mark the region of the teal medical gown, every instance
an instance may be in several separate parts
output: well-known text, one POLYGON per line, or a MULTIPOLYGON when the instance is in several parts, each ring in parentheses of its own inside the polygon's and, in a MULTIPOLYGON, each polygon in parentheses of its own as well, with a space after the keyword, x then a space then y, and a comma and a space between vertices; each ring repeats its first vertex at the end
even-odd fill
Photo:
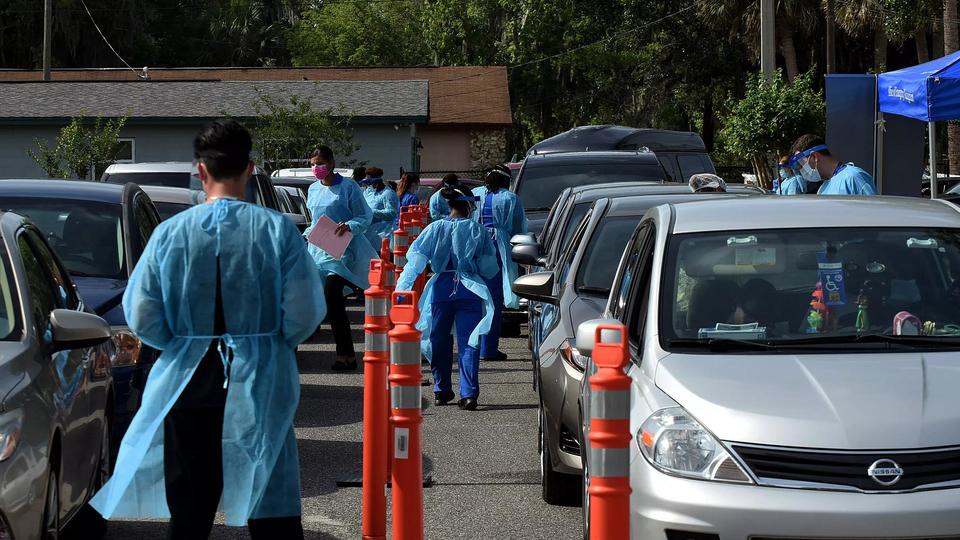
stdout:
MULTIPOLYGON (((365 235, 372 222, 373 212, 365 199, 360 187, 354 181, 346 181, 338 174, 334 174, 334 185, 328 186, 319 181, 312 184, 309 189, 307 205, 312 214, 314 226, 321 215, 325 215, 337 223, 346 222, 350 227, 353 237, 342 258, 338 260, 312 244, 308 244, 308 250, 323 280, 331 273, 337 274, 361 289, 369 288, 368 276, 370 260, 379 258, 379 246, 373 247, 365 235)), ((312 230, 312 226, 305 231, 305 237, 312 230)))
POLYGON ((856 166, 852 163, 848 163, 840 166, 836 172, 830 179, 825 181, 817 193, 820 195, 877 195, 877 193, 872 176, 864 170, 856 166))
POLYGON ((363 190, 364 198, 372 212, 372 219, 370 227, 366 230, 366 237, 375 250, 379 250, 383 238, 391 239, 396 221, 399 215, 400 201, 395 191, 386 187, 378 192, 373 186, 363 190))
POLYGON ((227 525, 244 526, 250 518, 300 516, 299 468, 293 422, 300 390, 295 348, 317 328, 326 310, 319 278, 298 229, 280 213, 240 201, 220 199, 213 203, 198 205, 162 223, 153 234, 130 279, 123 298, 123 309, 131 329, 144 343, 162 351, 148 377, 141 404, 123 440, 113 476, 90 503, 106 518, 169 518, 164 477, 163 420, 184 390, 214 339, 219 339, 225 359, 233 352, 228 371, 222 450, 224 476, 221 506, 227 525), (221 296, 228 334, 213 336, 218 253, 223 289, 237 292, 221 296))
MULTIPOLYGON (((517 234, 525 234, 528 230, 527 221, 522 203, 515 194, 505 189, 499 189, 493 196, 493 216, 496 222, 493 239, 498 253, 503 271, 502 288, 505 308, 518 308, 520 299, 512 292, 511 284, 518 276, 518 265, 512 260, 510 238, 517 234)), ((474 197, 479 197, 478 206, 474 213, 474 219, 480 222, 488 191, 487 186, 479 186, 473 190, 474 197)))
POLYGON ((778 194, 783 195, 793 195, 806 194, 806 183, 801 175, 794 175, 781 182, 779 186, 778 194))
MULTIPOLYGON (((441 194, 439 189, 430 196, 428 203, 430 218, 433 221, 440 220, 450 215, 450 209, 446 199, 441 194)), ((471 190, 461 183, 461 187, 469 192, 471 190)))
POLYGON ((483 301, 483 316, 480 322, 469 335, 469 346, 478 347, 480 336, 488 333, 492 324, 494 309, 491 296, 484 279, 489 279, 498 272, 498 267, 494 247, 486 228, 471 220, 447 218, 432 222, 426 227, 408 249, 406 265, 397 282, 396 291, 412 291, 415 280, 426 269, 428 262, 435 272, 426 285, 418 304, 421 314, 416 328, 422 332, 421 352, 428 359, 432 359, 432 346, 430 340, 434 286, 439 276, 445 273, 437 270, 453 268, 460 285, 472 292, 483 301))

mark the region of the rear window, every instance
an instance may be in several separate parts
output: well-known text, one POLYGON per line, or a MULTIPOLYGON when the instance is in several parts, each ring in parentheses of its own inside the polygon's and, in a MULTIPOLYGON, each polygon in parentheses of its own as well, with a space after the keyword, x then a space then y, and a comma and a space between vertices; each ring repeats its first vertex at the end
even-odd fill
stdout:
POLYGON ((580 163, 572 161, 566 161, 525 167, 518 181, 516 191, 526 210, 547 211, 556 203, 561 192, 566 188, 612 182, 631 181, 646 181, 661 182, 665 178, 659 163, 613 161, 604 163, 580 163))
POLYGON ((588 241, 589 243, 576 276, 576 287, 577 293, 604 297, 608 296, 621 258, 626 245, 641 219, 642 215, 603 218, 588 241))
POLYGON ((133 172, 129 173, 124 173, 104 174, 103 181, 114 184, 124 184, 130 182, 140 185, 166 186, 170 187, 191 188, 191 174, 183 172, 133 172))

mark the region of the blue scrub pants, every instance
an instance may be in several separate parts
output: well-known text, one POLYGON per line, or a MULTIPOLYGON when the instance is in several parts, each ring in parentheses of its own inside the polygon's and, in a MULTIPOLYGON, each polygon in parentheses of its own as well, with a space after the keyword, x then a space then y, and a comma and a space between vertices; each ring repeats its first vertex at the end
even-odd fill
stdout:
POLYGON ((435 383, 434 392, 452 392, 452 367, 453 337, 451 333, 455 323, 457 334, 460 398, 477 398, 479 394, 479 356, 477 348, 469 346, 469 337, 483 317, 483 301, 463 286, 456 282, 453 273, 445 273, 440 275, 434 285, 434 300, 431 306, 433 322, 430 336, 432 351, 431 368, 435 383))
POLYGON ((480 357, 489 359, 498 357, 499 353, 499 342, 501 333, 504 303, 503 284, 503 270, 498 251, 497 258, 499 270, 495 276, 486 282, 491 295, 494 308, 494 313, 490 331, 487 335, 481 336, 480 349, 480 357))

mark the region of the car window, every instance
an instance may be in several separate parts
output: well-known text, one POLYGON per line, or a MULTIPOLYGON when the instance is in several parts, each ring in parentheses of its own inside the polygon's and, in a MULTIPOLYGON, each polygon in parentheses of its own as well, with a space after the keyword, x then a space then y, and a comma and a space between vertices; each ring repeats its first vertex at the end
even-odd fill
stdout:
POLYGON ((18 246, 20 250, 26 276, 29 295, 31 322, 34 326, 37 336, 41 339, 52 339, 47 333, 49 329, 49 315, 56 307, 59 294, 44 265, 40 260, 29 243, 25 234, 21 234, 18 239, 18 246))
POLYGON ((120 204, 68 199, 6 197, 1 204, 3 209, 29 218, 45 236, 48 243, 60 257, 70 274, 74 276, 91 276, 125 280, 127 267, 122 226, 122 208, 120 204))
POLYGON ((103 181, 114 184, 124 184, 130 182, 140 185, 146 185, 163 186, 187 188, 191 188, 191 174, 187 172, 132 172, 128 173, 118 173, 104 174, 103 181))
POLYGON ((622 216, 620 217, 606 217, 600 221, 589 239, 582 263, 579 267, 575 283, 578 293, 607 298, 610 292, 617 268, 627 243, 642 216, 622 216))
POLYGON ((622 261, 622 268, 612 288, 617 291, 609 310, 613 316, 623 322, 625 310, 627 306, 631 289, 634 282, 634 277, 639 268, 639 261, 644 251, 645 244, 650 241, 651 237, 649 233, 651 225, 641 225, 635 232, 633 237, 629 242, 629 248, 625 250, 626 260, 622 261))
POLYGON ((551 208, 547 216, 540 234, 538 241, 541 245, 545 247, 549 246, 554 235, 555 222, 560 218, 565 211, 570 201, 570 192, 569 188, 561 192, 556 203, 551 208))
POLYGON ((677 159, 681 172, 682 177, 688 181, 693 174, 704 173, 713 173, 715 169, 707 156, 700 154, 678 154, 677 159))
POLYGON ((21 325, 18 307, 18 293, 10 262, 10 258, 3 243, 0 241, 0 341, 15 341, 19 339, 21 325))
POLYGON ((575 234, 572 242, 568 245, 564 246, 564 250, 558 264, 559 274, 558 284, 563 284, 566 280, 572 265, 573 260, 578 250, 578 247, 584 236, 588 225, 588 219, 585 220, 578 228, 575 234))
POLYGON ((558 234, 557 249, 561 249, 569 243, 576 229, 588 212, 592 204, 588 202, 575 205, 568 214, 567 220, 563 225, 562 236, 558 234))
POLYGON ((56 292, 55 307, 61 309, 77 310, 80 306, 79 298, 66 271, 62 268, 56 258, 39 235, 31 229, 24 233, 35 257, 42 265, 50 279, 56 292))
POLYGON ((149 239, 158 224, 148 202, 147 196, 141 193, 136 195, 134 202, 134 215, 138 246, 138 251, 142 251, 146 246, 149 239))
MULTIPOLYGON (((629 330, 631 345, 634 349, 639 348, 642 342, 649 309, 649 299, 651 288, 651 279, 653 268, 656 231, 652 222, 649 227, 644 227, 643 235, 640 239, 637 264, 634 268, 635 283, 632 288, 629 283, 621 283, 627 288, 625 292, 627 299, 624 303, 624 312, 623 321, 627 326, 629 330), (630 305, 634 309, 628 311, 630 305)), ((642 359, 642 355, 632 354, 631 358, 637 363, 642 359)))
POLYGON ((689 181, 689 177, 683 178, 678 166, 675 154, 669 154, 664 153, 658 154, 658 158, 665 171, 666 175, 668 181, 685 183, 689 181))
POLYGON ((567 188, 579 186, 622 181, 652 181, 659 182, 663 180, 663 173, 658 163, 651 161, 625 161, 619 160, 602 163, 582 163, 568 162, 537 165, 527 164, 518 180, 516 190, 526 210, 547 211, 556 203, 561 192, 567 188))
POLYGON ((187 204, 154 201, 154 204, 160 216, 161 220, 166 220, 175 215, 190 208, 192 206, 187 204))

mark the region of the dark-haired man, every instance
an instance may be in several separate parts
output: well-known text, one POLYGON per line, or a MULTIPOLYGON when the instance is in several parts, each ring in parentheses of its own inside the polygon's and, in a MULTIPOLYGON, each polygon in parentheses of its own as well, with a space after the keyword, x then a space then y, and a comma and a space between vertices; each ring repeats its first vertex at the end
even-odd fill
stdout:
POLYGON ((871 175, 851 162, 843 164, 833 157, 823 139, 817 135, 805 134, 795 141, 791 148, 789 165, 794 171, 798 171, 807 185, 815 185, 823 182, 817 193, 821 195, 878 195, 871 175))
POLYGON ((163 351, 148 379, 141 406, 123 440, 114 475, 91 502, 106 518, 171 518, 167 538, 181 540, 207 539, 219 506, 228 526, 248 525, 253 539, 302 539, 298 459, 293 424, 300 389, 295 353, 297 345, 312 333, 326 312, 319 279, 297 228, 280 214, 242 201, 252 168, 250 135, 240 123, 230 120, 212 122, 195 137, 194 152, 207 201, 164 221, 153 234, 130 279, 122 304, 131 328, 144 343, 163 351))

